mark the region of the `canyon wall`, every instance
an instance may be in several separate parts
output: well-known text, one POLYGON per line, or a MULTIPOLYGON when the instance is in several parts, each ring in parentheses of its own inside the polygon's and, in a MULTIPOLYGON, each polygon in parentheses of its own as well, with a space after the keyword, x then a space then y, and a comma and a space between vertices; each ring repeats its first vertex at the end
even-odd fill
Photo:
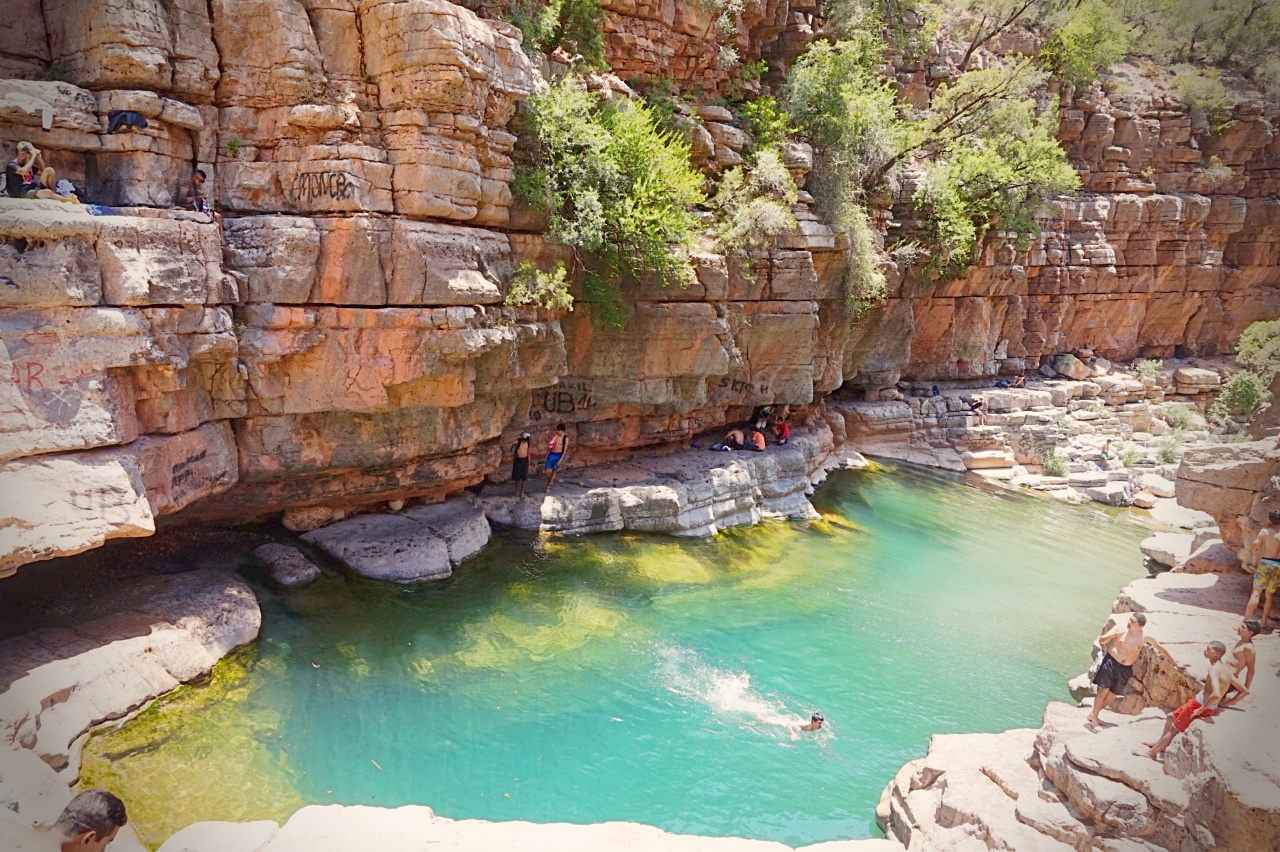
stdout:
MULTIPOLYGON (((438 498, 502 475, 506 446, 526 428, 540 447, 555 422, 569 423, 575 464, 615 457, 631 448, 669 446, 747 416, 757 404, 807 406, 846 386, 874 399, 901 378, 981 378, 1037 366, 1051 355, 1085 349, 1106 357, 1225 352, 1248 321, 1280 315, 1280 143, 1276 109, 1246 97, 1229 129, 1210 140, 1184 108, 1145 81, 1124 95, 1095 88, 1062 110, 1062 139, 1086 182, 1080 197, 1062 201, 1026 252, 996 234, 974 271, 929 293, 916 275, 892 271, 892 297, 854 329, 844 311, 845 246, 800 192, 797 229, 745 260, 698 252, 697 281, 686 289, 631 286, 624 331, 604 327, 584 292, 571 312, 496 312, 518 263, 562 257, 510 191, 522 99, 545 86, 551 63, 525 55, 516 28, 493 18, 501 7, 430 0, 106 0, 87 7, 64 0, 20 0, 15 13, 23 36, 0 47, 0 146, 31 140, 96 209, 50 201, 0 200, 0 371, 0 577, 27 562, 78 552, 113 537, 151 534, 159 519, 241 518, 288 510, 287 523, 314 527, 351 510, 414 497, 438 498), (196 165, 207 171, 225 234, 204 216, 173 210, 178 182, 196 165), (108 132, 114 110, 134 111, 147 125, 108 132), (1211 186, 1203 168, 1216 155, 1231 175, 1211 186)), ((605 47, 617 76, 591 82, 625 97, 628 79, 661 77, 704 99, 761 85, 718 68, 708 15, 693 4, 606 2, 605 47)), ((748 11, 731 40, 744 60, 768 59, 772 81, 813 36, 814 4, 772 0, 748 11)), ((742 161, 748 139, 727 108, 703 104, 692 132, 694 160, 711 174, 742 161)), ((897 69, 906 100, 945 75, 956 58, 945 52, 897 69)), ((789 145, 786 164, 802 183, 813 159, 807 145, 789 145)), ((911 228, 911 210, 899 205, 881 212, 884 226, 911 228)))

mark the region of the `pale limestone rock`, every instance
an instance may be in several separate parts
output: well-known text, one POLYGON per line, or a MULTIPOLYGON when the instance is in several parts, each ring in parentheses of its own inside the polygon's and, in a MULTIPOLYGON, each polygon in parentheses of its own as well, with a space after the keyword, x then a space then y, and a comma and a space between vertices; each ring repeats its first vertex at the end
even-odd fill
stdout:
POLYGON ((71 797, 66 785, 52 768, 27 747, 0 747, 0 817, 15 816, 25 823, 48 825, 54 823, 71 797))
POLYGON ((115 450, 98 450, 70 455, 47 455, 0 464, 0 576, 7 576, 24 563, 73 554, 97 546, 110 538, 147 536, 155 532, 154 518, 136 462, 128 454, 115 450))
POLYGON ((52 629, 16 636, 0 642, 0 681, 7 687, 0 695, 0 747, 18 746, 29 749, 54 769, 76 778, 80 740, 93 726, 122 717, 181 684, 207 673, 227 652, 257 637, 262 617, 253 593, 241 580, 221 571, 205 569, 166 577, 157 589, 131 610, 77 626, 74 630, 52 629))
POLYGON ((1147 473, 1141 475, 1139 479, 1139 485, 1142 490, 1148 491, 1156 497, 1161 498, 1175 498, 1176 488, 1174 483, 1163 477, 1156 474, 1147 473))
POLYGON ((973 452, 966 451, 960 455, 966 469, 973 470, 986 470, 995 468, 1012 469, 1015 463, 1013 455, 1007 452, 996 450, 987 450, 983 451, 973 452))
POLYGON ((268 564, 272 578, 276 583, 287 587, 303 585, 312 582, 320 576, 320 569, 296 548, 291 546, 277 543, 269 543, 255 548, 255 555, 268 564))
POLYGON ((1194 536, 1180 533, 1157 533, 1141 541, 1140 548, 1142 553, 1156 563, 1172 568, 1190 555, 1194 536))
POLYGON ((456 502, 418 508, 401 515, 362 515, 304 534, 304 540, 321 548, 362 576, 401 583, 411 583, 448 577, 453 567, 480 550, 488 541, 490 530, 483 513, 469 504, 456 502))
POLYGON ((1079 381, 1089 378, 1092 374, 1088 366, 1075 356, 1070 354, 1065 354, 1056 357, 1051 361, 1054 371, 1071 379, 1079 381))
POLYGON ((1240 561, 1237 555, 1223 544, 1220 540, 1215 539, 1207 542, 1198 548, 1194 548, 1188 557, 1175 567, 1176 571, 1184 573, 1224 573, 1236 570, 1240 567, 1240 561))
POLYGON ((179 830, 160 846, 160 852, 262 852, 279 831, 279 825, 273 821, 264 820, 246 823, 218 822, 198 822, 179 830))
POLYGON ((1157 498, 1149 492, 1140 492, 1133 495, 1131 503, 1136 507, 1149 510, 1153 508, 1157 505, 1157 498))
POLYGON ((1174 372, 1177 393, 1192 395, 1214 391, 1222 385, 1222 378, 1217 372, 1201 368, 1181 367, 1174 372))

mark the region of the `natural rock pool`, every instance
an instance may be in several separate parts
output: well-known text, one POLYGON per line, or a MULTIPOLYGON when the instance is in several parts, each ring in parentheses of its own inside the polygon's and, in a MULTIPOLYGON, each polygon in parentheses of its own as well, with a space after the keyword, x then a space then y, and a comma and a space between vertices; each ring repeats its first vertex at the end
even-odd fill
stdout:
POLYGON ((699 541, 627 534, 545 542, 523 534, 503 534, 447 581, 411 589, 360 581, 330 571, 312 586, 282 591, 258 584, 265 621, 260 641, 223 664, 208 684, 180 691, 122 727, 94 735, 84 753, 84 779, 121 793, 144 837, 154 845, 182 826, 200 819, 284 819, 304 803, 427 804, 446 817, 545 822, 638 821, 678 832, 774 839, 793 844, 875 835, 874 808, 882 789, 904 762, 924 754, 930 734, 1037 726, 1046 701, 1065 698, 1067 680, 1087 667, 1091 642, 1121 585, 1143 573, 1136 544, 1144 533, 1111 510, 1066 506, 983 488, 960 476, 894 465, 879 472, 836 472, 813 501, 827 520, 816 525, 774 523, 699 541), (827 716, 825 729, 793 738, 782 721, 816 710, 827 716))

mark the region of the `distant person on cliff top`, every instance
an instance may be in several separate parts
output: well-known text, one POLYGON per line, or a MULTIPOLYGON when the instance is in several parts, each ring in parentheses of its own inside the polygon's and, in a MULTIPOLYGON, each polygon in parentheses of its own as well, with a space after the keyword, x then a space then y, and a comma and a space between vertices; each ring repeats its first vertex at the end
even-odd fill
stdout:
POLYGON ((1150 645, 1180 669, 1185 670, 1185 666, 1177 663, 1169 652, 1153 638, 1144 636, 1143 629, 1146 623, 1146 616, 1142 613, 1132 613, 1125 627, 1119 627, 1098 637, 1105 655, 1097 671, 1090 680, 1099 687, 1087 724, 1088 729, 1096 733, 1100 725, 1099 714, 1110 703, 1114 696, 1122 691, 1132 677, 1132 668, 1144 645, 1150 645))
POLYGON ((723 443, 726 447, 732 450, 741 450, 745 448, 746 444, 746 439, 742 430, 735 428, 726 433, 723 443))
POLYGON ((528 431, 522 433, 515 443, 511 446, 512 464, 512 479, 515 484, 515 496, 520 499, 524 499, 528 476, 531 435, 528 431))
POLYGON ((758 427, 751 432, 750 443, 747 448, 757 452, 763 452, 766 448, 766 439, 762 431, 758 427))
POLYGON ((15 819, 0 817, 0 848, 7 852, 102 852, 127 822, 126 807, 120 799, 107 791, 94 789, 82 792, 72 799, 52 826, 45 828, 30 827, 15 819))
POLYGON ((1260 622, 1263 629, 1267 631, 1275 593, 1280 586, 1280 510, 1271 510, 1268 515, 1269 524, 1260 530, 1255 540, 1254 551, 1258 559, 1254 573, 1253 588, 1243 616, 1247 619, 1252 618, 1261 597, 1264 601, 1260 622))
MULTIPOLYGON (((1226 654, 1224 661, 1230 668, 1234 677, 1238 679, 1244 674, 1243 682, 1246 689, 1251 688, 1256 666, 1256 650, 1252 641, 1262 630, 1261 623, 1255 619, 1244 619, 1237 629, 1238 641, 1226 654)), ((1245 695, 1231 685, 1227 690, 1219 709, 1227 708, 1239 702, 1245 695)))
POLYGON ((1224 658, 1226 651, 1224 643, 1214 640, 1205 647, 1204 655, 1210 663, 1203 691, 1190 699, 1180 707, 1168 715, 1161 737, 1153 743, 1142 743, 1151 749, 1146 753, 1136 751, 1132 754, 1156 760, 1162 755, 1177 734, 1186 731, 1193 720, 1214 716, 1220 707, 1220 703, 1229 689, 1233 687, 1240 693, 1236 701, 1248 694, 1248 689, 1232 676, 1231 668, 1224 658))
POLYGON ((548 453, 544 467, 548 477, 546 492, 549 493, 568 449, 567 424, 559 423, 556 427, 556 431, 551 438, 548 445, 548 453))

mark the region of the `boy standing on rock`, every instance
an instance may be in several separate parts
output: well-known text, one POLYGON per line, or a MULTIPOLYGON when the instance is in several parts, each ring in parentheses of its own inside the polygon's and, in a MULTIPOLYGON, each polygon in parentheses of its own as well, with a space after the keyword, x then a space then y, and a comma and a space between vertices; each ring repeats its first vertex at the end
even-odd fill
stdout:
POLYGON ((1136 756, 1145 756, 1155 761, 1167 748, 1178 733, 1186 732, 1193 720, 1215 715, 1228 689, 1233 688, 1239 691, 1238 700, 1248 694, 1248 689, 1232 676, 1231 669, 1224 658, 1226 651, 1224 643, 1214 640, 1205 647, 1204 655, 1210 662, 1203 691, 1190 699, 1167 717, 1164 730, 1160 738, 1154 743, 1142 743, 1151 749, 1147 753, 1133 752, 1136 756))
POLYGON ((515 484, 515 496, 519 499, 524 499, 528 475, 531 434, 526 430, 511 447, 512 463, 512 479, 515 484))
POLYGON ((1099 714, 1131 679, 1133 666, 1145 645, 1149 644, 1180 669, 1185 670, 1185 666, 1177 663, 1169 652, 1151 637, 1145 637, 1143 631, 1146 621, 1146 614, 1138 612, 1131 615, 1125 628, 1117 628, 1098 637, 1106 656, 1091 681, 1099 687, 1087 724, 1089 730, 1096 733, 1100 727, 1099 714))
POLYGON ((560 422, 556 427, 556 431, 549 442, 547 455, 544 467, 548 477, 546 492, 549 493, 568 447, 567 430, 566 424, 560 422))
MULTIPOLYGON (((1245 619, 1237 629, 1238 641, 1225 657, 1224 661, 1230 668, 1236 678, 1240 678, 1243 672, 1245 690, 1251 687, 1256 665, 1256 650, 1252 643, 1255 636, 1261 632, 1261 623, 1255 619, 1245 619)), ((1234 688, 1230 686, 1219 708, 1227 708, 1239 702, 1245 695, 1234 688)))
POLYGON ((1261 597, 1265 600, 1260 621, 1263 628, 1267 628, 1272 609, 1274 594, 1280 586, 1280 510, 1271 510, 1268 515, 1269 524, 1260 530, 1255 540, 1255 551, 1259 557, 1254 573, 1253 589, 1243 617, 1247 619, 1252 618, 1261 597))

